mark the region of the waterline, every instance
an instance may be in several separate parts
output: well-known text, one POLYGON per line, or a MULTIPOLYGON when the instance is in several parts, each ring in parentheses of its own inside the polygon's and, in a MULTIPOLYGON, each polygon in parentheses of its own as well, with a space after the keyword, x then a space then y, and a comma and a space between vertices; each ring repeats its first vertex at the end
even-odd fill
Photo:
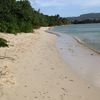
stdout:
POLYGON ((71 25, 61 26, 57 26, 51 29, 51 31, 56 32, 65 33, 63 34, 68 34, 74 37, 78 37, 81 41, 83 41, 86 46, 96 51, 100 52, 100 26, 99 28, 100 24, 80 24, 78 25, 71 25))

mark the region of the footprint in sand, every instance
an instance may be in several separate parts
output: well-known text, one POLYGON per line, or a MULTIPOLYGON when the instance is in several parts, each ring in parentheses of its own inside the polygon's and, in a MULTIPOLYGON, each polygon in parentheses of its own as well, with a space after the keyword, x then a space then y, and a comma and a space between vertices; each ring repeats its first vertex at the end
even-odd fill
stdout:
POLYGON ((66 93, 68 93, 68 91, 64 88, 60 88, 66 93))
POLYGON ((74 53, 74 50, 70 48, 68 50, 72 53, 74 53))
POLYGON ((39 97, 35 96, 34 99, 35 97, 35 99, 39 97))
POLYGON ((51 70, 54 70, 54 68, 51 68, 51 70))
POLYGON ((72 82, 75 80, 70 79, 72 80, 68 80, 72 82))

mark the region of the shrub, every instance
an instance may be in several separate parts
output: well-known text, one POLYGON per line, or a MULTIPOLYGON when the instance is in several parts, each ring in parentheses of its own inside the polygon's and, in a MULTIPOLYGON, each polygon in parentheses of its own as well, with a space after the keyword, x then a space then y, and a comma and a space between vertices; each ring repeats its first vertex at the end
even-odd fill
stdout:
POLYGON ((7 30, 7 23, 3 21, 1 22, 0 23, 0 32, 6 32, 7 30))
POLYGON ((28 22, 24 21, 22 22, 21 22, 19 26, 20 26, 20 32, 26 32, 24 33, 33 32, 33 27, 31 23, 32 22, 28 22))
POLYGON ((12 23, 8 23, 7 28, 7 32, 10 33, 15 34, 15 35, 19 32, 20 32, 19 28, 16 22, 10 22, 12 23))
POLYGON ((7 40, 6 40, 2 38, 0 38, 0 47, 8 47, 7 40))

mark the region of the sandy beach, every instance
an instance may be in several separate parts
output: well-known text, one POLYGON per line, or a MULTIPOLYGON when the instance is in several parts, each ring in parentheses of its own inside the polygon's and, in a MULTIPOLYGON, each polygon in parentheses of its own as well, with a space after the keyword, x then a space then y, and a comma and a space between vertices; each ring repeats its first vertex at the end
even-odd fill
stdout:
MULTIPOLYGON (((64 61, 56 46, 56 40, 57 36, 56 35, 45 32, 48 28, 41 28, 32 33, 26 33, 28 34, 23 33, 16 35, 8 34, 4 34, 0 33, 0 37, 2 37, 8 40, 9 42, 9 48, 0 48, 0 100, 100 100, 100 89, 97 88, 93 86, 87 81, 83 79, 77 74, 74 72, 69 61, 64 61)), ((75 53, 73 54, 79 54, 77 53, 73 52, 75 53)), ((88 54, 85 54, 85 58, 86 56, 88 54)), ((69 50, 67 51, 71 51, 71 49, 69 50)))

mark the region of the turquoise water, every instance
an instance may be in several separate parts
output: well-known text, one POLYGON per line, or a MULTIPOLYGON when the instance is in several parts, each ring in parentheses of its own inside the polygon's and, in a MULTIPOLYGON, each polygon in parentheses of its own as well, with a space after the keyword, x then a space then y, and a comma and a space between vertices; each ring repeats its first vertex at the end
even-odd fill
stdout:
POLYGON ((56 32, 68 34, 74 36, 76 36, 82 40, 85 44, 91 48, 95 49, 99 51, 100 51, 100 24, 79 24, 75 25, 71 24, 73 25, 58 26, 55 27, 51 29, 51 31, 56 32))

